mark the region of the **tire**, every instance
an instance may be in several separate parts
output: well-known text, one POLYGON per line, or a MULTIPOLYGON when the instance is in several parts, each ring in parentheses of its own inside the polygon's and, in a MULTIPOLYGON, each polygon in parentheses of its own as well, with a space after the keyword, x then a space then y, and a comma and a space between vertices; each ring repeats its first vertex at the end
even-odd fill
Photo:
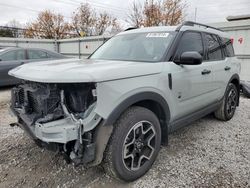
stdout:
POLYGON ((114 130, 108 145, 104 154, 103 166, 106 172, 112 177, 126 181, 133 181, 144 175, 151 167, 155 160, 157 156, 160 149, 161 141, 161 129, 159 121, 155 114, 146 108, 140 107, 131 107, 123 113, 114 126, 114 130), (142 132, 144 132, 144 136, 142 136, 142 132), (133 156, 134 160, 131 160, 133 156))
POLYGON ((235 85, 231 83, 230 82, 227 88, 224 96, 223 101, 220 107, 214 113, 216 118, 223 121, 227 121, 231 119, 234 116, 235 112, 238 102, 239 98, 239 94, 237 89, 235 85))

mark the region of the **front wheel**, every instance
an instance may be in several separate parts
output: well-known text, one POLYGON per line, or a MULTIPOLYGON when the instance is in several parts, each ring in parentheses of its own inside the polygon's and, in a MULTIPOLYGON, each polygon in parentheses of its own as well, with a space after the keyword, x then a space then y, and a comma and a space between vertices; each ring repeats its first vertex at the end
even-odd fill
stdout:
POLYGON ((139 107, 131 107, 122 115, 114 126, 114 131, 111 137, 105 153, 104 160, 104 167, 107 172, 112 176, 127 181, 132 181, 137 179, 145 174, 149 170, 156 158, 160 148, 161 142, 161 130, 159 121, 155 114, 149 110, 145 108, 139 107))
POLYGON ((233 83, 229 83, 229 84, 226 90, 225 95, 223 99, 223 101, 221 105, 218 110, 215 111, 215 117, 220 120, 227 121, 231 119, 234 116, 237 105, 239 99, 239 95, 238 91, 236 87, 233 83))

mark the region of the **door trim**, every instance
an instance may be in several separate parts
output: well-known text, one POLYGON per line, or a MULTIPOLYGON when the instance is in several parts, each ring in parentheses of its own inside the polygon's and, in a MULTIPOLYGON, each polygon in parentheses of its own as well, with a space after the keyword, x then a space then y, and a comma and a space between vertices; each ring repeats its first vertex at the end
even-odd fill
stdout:
POLYGON ((184 116, 176 120, 175 120, 169 124, 169 133, 173 132, 178 129, 190 124, 191 123, 209 114, 219 108, 219 107, 222 103, 223 102, 223 98, 217 102, 215 102, 207 106, 206 107, 199 110, 190 114, 184 116))

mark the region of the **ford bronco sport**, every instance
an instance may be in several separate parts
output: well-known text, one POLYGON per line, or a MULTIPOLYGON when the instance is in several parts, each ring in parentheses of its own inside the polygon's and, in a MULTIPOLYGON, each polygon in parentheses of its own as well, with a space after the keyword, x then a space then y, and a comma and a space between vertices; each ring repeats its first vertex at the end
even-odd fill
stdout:
POLYGON ((11 110, 16 115, 18 121, 12 125, 17 125, 24 129, 39 146, 61 152, 67 161, 75 164, 94 165, 103 164, 109 174, 126 181, 132 181, 144 175, 150 168, 156 158, 161 146, 168 144, 168 134, 181 127, 208 114, 212 113, 220 120, 227 121, 232 118, 239 103, 239 79, 240 65, 235 57, 230 38, 227 34, 215 28, 205 25, 192 22, 185 22, 179 26, 156 27, 127 30, 111 38, 98 49, 86 60, 67 59, 23 65, 10 71, 9 74, 24 81, 12 89, 11 110))

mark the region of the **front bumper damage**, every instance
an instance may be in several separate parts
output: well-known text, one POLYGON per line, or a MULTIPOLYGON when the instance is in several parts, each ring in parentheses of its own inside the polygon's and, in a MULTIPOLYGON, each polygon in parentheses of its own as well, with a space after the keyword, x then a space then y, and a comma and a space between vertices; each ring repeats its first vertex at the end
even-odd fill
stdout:
MULTIPOLYGON (((65 104, 65 97, 64 92, 62 89, 60 92, 60 98, 56 108, 54 109, 58 110, 60 106, 62 117, 54 119, 51 118, 51 114, 46 115, 42 118, 37 118, 37 120, 32 124, 29 117, 33 117, 33 114, 29 114, 29 106, 25 100, 22 107, 16 103, 16 105, 12 104, 16 102, 12 100, 11 112, 18 118, 18 122, 14 124, 21 127, 38 145, 46 148, 52 150, 62 152, 66 160, 69 162, 71 161, 78 165, 78 164, 89 163, 95 159, 96 148, 96 144, 93 138, 97 127, 102 122, 102 118, 95 111, 96 101, 88 107, 85 112, 77 116, 69 110, 67 104, 65 104)), ((12 94, 13 96, 16 94, 12 94)))
MULTIPOLYGON (((27 132, 32 138, 36 138, 44 142, 62 143, 66 144, 70 141, 79 139, 81 134, 80 133, 84 134, 84 133, 92 130, 100 123, 102 119, 99 115, 95 113, 93 108, 92 110, 88 116, 84 119, 78 119, 74 118, 74 115, 69 113, 66 109, 65 105, 62 103, 63 108, 65 113, 67 117, 57 120, 45 123, 37 123, 36 122, 34 126, 29 126, 24 123, 21 125, 27 132)), ((18 114, 13 109, 9 109, 11 110, 11 114, 20 117, 18 118, 22 118, 22 115, 18 114)), ((23 120, 25 121, 25 117, 23 120)), ((20 125, 19 122, 18 125, 20 125)))
POLYGON ((42 141, 46 142, 63 143, 65 144, 71 141, 76 140, 81 138, 80 134, 81 135, 86 132, 90 131, 96 127, 100 122, 101 121, 101 117, 97 114, 93 112, 85 119, 81 120, 74 120, 73 118, 69 117, 62 119, 42 124, 43 123, 39 123, 35 124, 34 128, 33 133, 36 137, 42 141))

